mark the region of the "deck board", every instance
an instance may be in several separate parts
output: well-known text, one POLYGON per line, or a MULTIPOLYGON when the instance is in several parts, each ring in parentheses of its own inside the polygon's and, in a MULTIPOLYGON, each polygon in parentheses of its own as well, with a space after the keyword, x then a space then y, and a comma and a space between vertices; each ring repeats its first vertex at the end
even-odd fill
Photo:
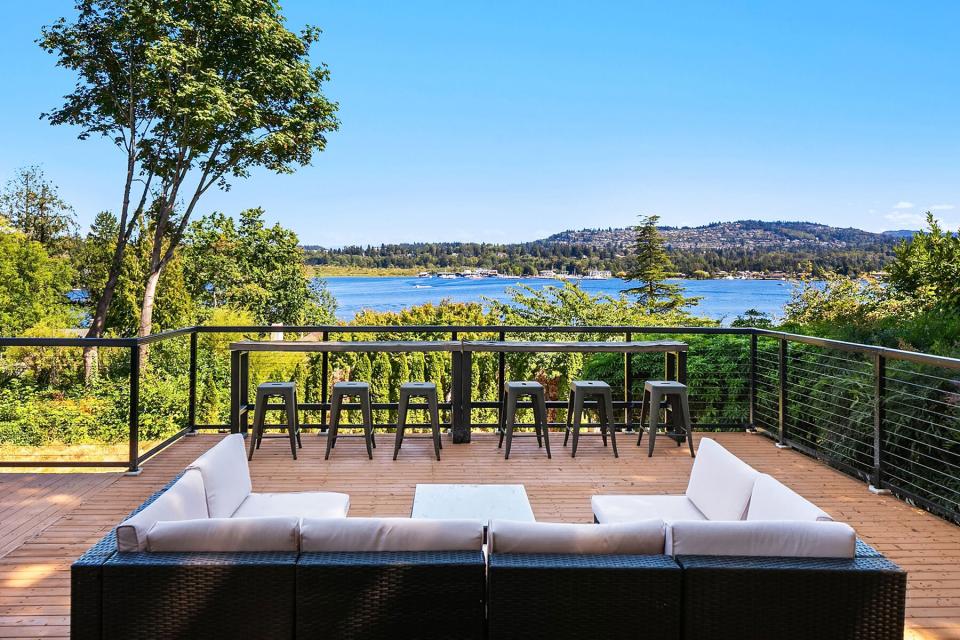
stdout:
MULTIPOLYGON (((428 440, 406 441, 397 461, 392 461, 392 435, 381 434, 374 461, 367 461, 361 440, 340 440, 329 461, 323 461, 325 439, 306 434, 300 460, 293 461, 284 440, 266 441, 251 463, 254 488, 259 491, 319 490, 343 491, 351 495, 351 515, 408 516, 416 483, 524 483, 537 520, 591 522, 590 496, 599 493, 682 493, 693 461, 684 452, 665 439, 651 460, 626 437, 621 435, 619 460, 595 438, 582 439, 576 460, 564 453, 561 437, 553 436, 554 459, 548 460, 532 438, 515 442, 509 462, 502 459, 491 436, 475 434, 471 445, 454 445, 445 439, 441 463, 432 459, 432 447, 428 440)), ((69 633, 69 567, 71 562, 130 511, 219 438, 210 434, 182 439, 144 465, 142 475, 128 478, 119 474, 0 474, 0 638, 68 637, 69 633)), ((960 638, 960 528, 892 497, 871 495, 864 484, 799 453, 778 449, 762 435, 723 433, 712 436, 758 470, 774 475, 838 519, 852 524, 861 536, 909 571, 907 638, 960 638)))

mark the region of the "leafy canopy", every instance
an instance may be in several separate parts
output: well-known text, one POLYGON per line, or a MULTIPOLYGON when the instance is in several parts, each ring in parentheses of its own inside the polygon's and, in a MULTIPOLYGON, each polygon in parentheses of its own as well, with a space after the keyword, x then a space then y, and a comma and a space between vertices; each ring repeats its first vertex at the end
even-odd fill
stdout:
POLYGON ((69 204, 61 198, 55 184, 47 178, 38 166, 29 166, 17 170, 0 193, 0 217, 5 218, 13 228, 42 244, 49 252, 58 253, 64 249, 64 241, 71 236, 76 227, 73 210, 69 204))
POLYGON ((960 306, 960 235, 944 230, 929 211, 927 217, 928 231, 918 233, 908 240, 903 241, 895 248, 895 258, 889 267, 889 284, 897 294, 914 298, 929 306, 957 310, 960 306))

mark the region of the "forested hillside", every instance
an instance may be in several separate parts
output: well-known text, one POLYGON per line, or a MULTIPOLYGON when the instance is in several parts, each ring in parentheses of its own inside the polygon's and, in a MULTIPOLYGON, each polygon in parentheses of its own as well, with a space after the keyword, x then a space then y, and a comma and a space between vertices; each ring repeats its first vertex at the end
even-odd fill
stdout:
MULTIPOLYGON (((877 234, 855 229, 800 222, 739 221, 696 227, 664 227, 660 229, 677 270, 682 273, 732 271, 785 272, 789 274, 834 272, 849 276, 881 270, 893 255, 893 248, 901 238, 893 234, 877 234)), ((563 273, 585 273, 594 268, 618 273, 629 270, 634 230, 626 227, 562 232, 541 240, 510 244, 464 243, 420 243, 338 248, 307 247, 307 263, 320 267, 342 267, 360 269, 409 269, 438 270, 468 268, 487 268, 514 275, 531 275, 549 269, 563 273)))

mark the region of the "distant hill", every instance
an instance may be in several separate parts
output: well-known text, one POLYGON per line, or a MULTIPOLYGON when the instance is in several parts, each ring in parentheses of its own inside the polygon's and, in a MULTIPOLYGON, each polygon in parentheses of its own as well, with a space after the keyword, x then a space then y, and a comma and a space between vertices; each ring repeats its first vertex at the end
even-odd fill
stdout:
MULTIPOLYGON (((696 227, 661 227, 660 230, 669 248, 686 250, 709 249, 766 249, 816 248, 831 249, 858 248, 889 245, 904 237, 910 237, 915 232, 905 231, 873 233, 854 228, 839 228, 826 225, 806 222, 771 222, 752 220, 722 222, 696 227)), ((566 231, 546 237, 542 242, 549 243, 581 244, 627 250, 633 242, 633 228, 608 228, 566 231)))
MULTIPOLYGON (((817 275, 830 271, 846 275, 856 275, 883 269, 892 256, 894 247, 908 232, 874 233, 852 228, 841 228, 806 222, 773 222, 745 220, 694 227, 661 227, 676 270, 684 274, 733 272, 776 273, 792 275, 811 273, 817 275)), ((564 274, 585 274, 592 270, 620 273, 630 269, 634 231, 630 228, 566 230, 540 240, 507 244, 445 242, 388 244, 337 248, 305 247, 308 263, 335 273, 363 272, 380 270, 451 271, 471 268, 493 269, 503 274, 530 275, 546 270, 564 274)))

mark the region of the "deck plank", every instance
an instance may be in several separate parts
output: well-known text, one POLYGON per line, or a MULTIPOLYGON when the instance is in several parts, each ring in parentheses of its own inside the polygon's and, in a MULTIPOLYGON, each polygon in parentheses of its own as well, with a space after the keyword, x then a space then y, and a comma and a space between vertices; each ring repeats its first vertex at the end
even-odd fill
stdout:
MULTIPOLYGON (((602 493, 681 493, 685 488, 692 462, 684 449, 662 444, 651 459, 627 437, 620 437, 621 458, 616 460, 597 438, 582 439, 576 460, 565 454, 561 437, 553 436, 554 458, 549 461, 531 438, 514 443, 510 461, 504 461, 492 436, 475 434, 471 445, 454 445, 446 439, 441 462, 434 461, 429 441, 406 441, 397 461, 392 461, 392 435, 381 434, 374 461, 367 460, 361 440, 342 440, 327 461, 323 461, 325 439, 306 434, 300 460, 292 461, 285 441, 266 441, 251 464, 254 488, 259 491, 321 490, 342 491, 351 495, 351 515, 408 516, 416 483, 524 483, 537 520, 591 522, 590 495, 602 493)), ((128 478, 119 474, 0 474, 0 637, 67 637, 69 633, 69 567, 71 562, 143 500, 219 439, 212 434, 182 439, 144 465, 142 475, 128 478)), ((871 495, 864 484, 799 453, 778 449, 762 435, 723 432, 712 436, 758 470, 772 474, 837 518, 854 526, 862 537, 909 571, 907 639, 960 638, 960 528, 890 496, 871 495)))

